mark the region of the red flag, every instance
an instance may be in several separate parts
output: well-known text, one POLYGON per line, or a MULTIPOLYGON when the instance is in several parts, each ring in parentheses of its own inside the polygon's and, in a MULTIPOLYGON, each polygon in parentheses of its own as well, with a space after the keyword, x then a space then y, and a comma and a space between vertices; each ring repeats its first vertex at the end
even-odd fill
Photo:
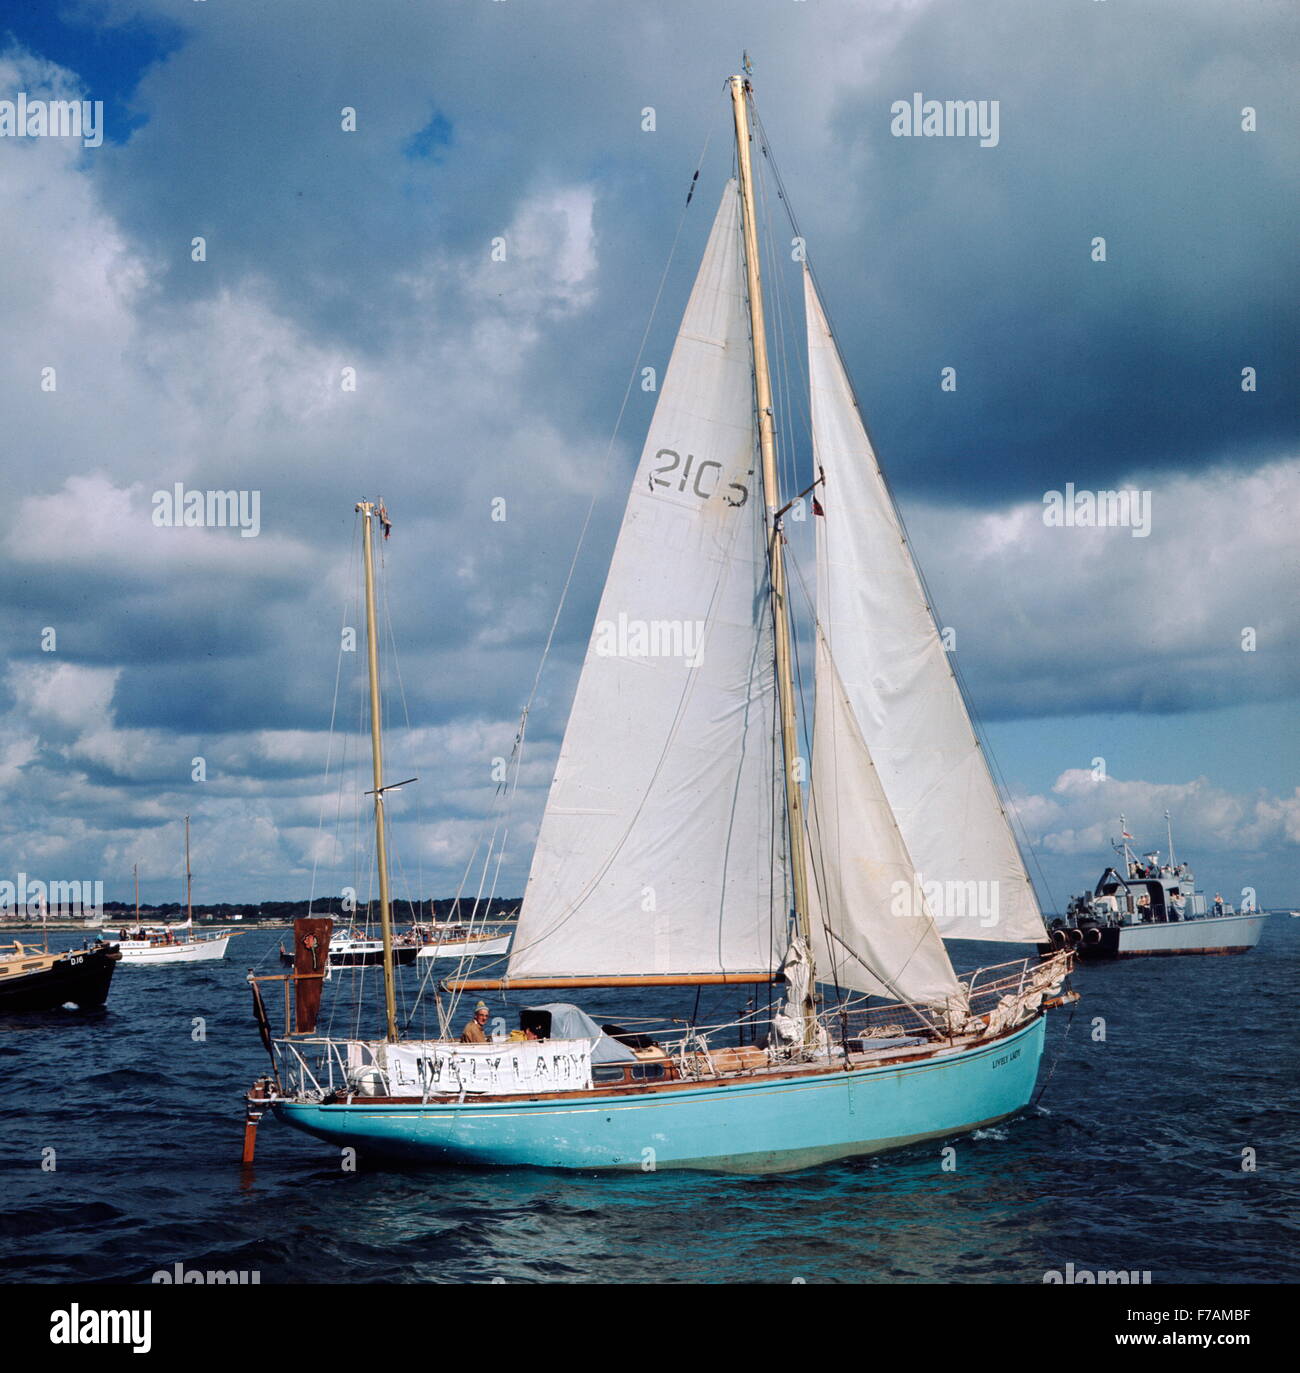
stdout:
POLYGON ((812 499, 812 511, 815 516, 824 517, 824 510, 815 496, 812 499))

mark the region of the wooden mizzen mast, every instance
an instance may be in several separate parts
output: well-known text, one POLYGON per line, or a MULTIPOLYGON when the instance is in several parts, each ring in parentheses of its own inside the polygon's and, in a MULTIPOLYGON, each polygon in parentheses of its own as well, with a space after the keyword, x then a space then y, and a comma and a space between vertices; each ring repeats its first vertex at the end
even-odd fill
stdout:
POLYGON ((388 871, 385 835, 383 770, 378 655, 377 621, 374 580, 372 523, 376 508, 372 502, 358 502, 355 508, 363 517, 363 535, 369 681, 377 859, 386 1015, 386 1038, 389 1043, 398 1042, 393 969, 393 954, 388 871))

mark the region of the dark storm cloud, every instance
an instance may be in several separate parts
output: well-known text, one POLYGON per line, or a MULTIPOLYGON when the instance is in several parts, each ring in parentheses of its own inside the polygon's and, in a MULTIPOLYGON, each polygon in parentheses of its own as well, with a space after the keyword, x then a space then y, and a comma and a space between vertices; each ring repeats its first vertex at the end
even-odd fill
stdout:
POLYGON ((904 36, 881 79, 843 101, 834 120, 841 148, 861 151, 852 181, 862 252, 829 254, 828 280, 843 291, 837 311, 885 457, 895 453, 894 479, 940 496, 1006 496, 1051 475, 1104 486, 1132 467, 1185 469, 1225 460, 1249 464, 1294 443, 1298 405, 1294 312, 1278 284, 1297 280, 1296 240, 1286 227, 1297 202, 1285 151, 1300 130, 1294 85, 1287 76, 1297 46, 1272 5, 1232 11, 1216 6, 1073 7, 936 5, 904 36), (889 102, 918 91, 935 98, 999 99, 1001 142, 986 150, 972 140, 883 137, 889 102), (958 368, 958 391, 939 395, 937 373, 944 364, 958 368), (1244 365, 1260 373, 1257 394, 1240 390, 1244 365), (1242 132, 1242 109, 1258 108, 1258 132, 1242 132), (1106 262, 1090 260, 1093 237, 1106 238, 1106 262))
MULTIPOLYGON (((1267 456, 1295 434, 1294 328, 1279 283, 1296 280, 1296 250, 1284 206, 1295 202, 1284 150, 1296 135, 1297 103, 1286 75, 1295 47, 1276 6, 1048 7, 1026 3, 920 6, 884 58, 813 97, 827 49, 876 41, 878 18, 858 5, 743 9, 769 126, 878 437, 900 485, 963 500, 1007 497, 1053 465, 1098 483, 1132 464, 1178 467, 1267 456), (889 104, 912 94, 1000 101, 1000 142, 890 137, 889 104), (958 367, 958 391, 939 393, 939 368, 958 367), (1241 394, 1240 367, 1258 368, 1260 391, 1241 394), (1259 109, 1258 132, 1241 131, 1243 106, 1259 109), (1106 264, 1088 256, 1095 235, 1107 238, 1106 264)), ((677 31, 655 11, 576 4, 428 10, 312 4, 204 15, 184 49, 146 74, 137 99, 159 112, 101 172, 109 205, 163 269, 167 296, 218 291, 254 273, 312 330, 364 351, 389 344, 411 310, 398 265, 417 262, 432 241, 459 253, 483 249, 540 181, 596 180, 603 287, 591 310, 556 323, 524 380, 541 406, 564 423, 608 424, 686 181, 707 134, 717 134, 713 171, 727 162, 720 78, 735 61, 738 7, 690 8, 690 26, 677 31), (190 270, 191 234, 209 235, 209 271, 190 270), (358 109, 357 133, 339 131, 342 107, 358 109), (641 105, 656 107, 656 133, 640 131, 641 105)), ((452 316, 464 306, 452 280, 442 308, 452 316)))

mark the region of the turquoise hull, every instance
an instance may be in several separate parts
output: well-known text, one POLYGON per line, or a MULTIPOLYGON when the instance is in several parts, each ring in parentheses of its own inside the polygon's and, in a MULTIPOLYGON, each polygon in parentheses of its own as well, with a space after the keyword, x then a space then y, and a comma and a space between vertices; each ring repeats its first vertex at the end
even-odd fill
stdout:
POLYGON ((273 1109, 280 1119, 323 1140, 371 1154, 431 1164, 518 1166, 641 1171, 675 1168, 751 1173, 782 1172, 967 1131, 1014 1114, 1029 1104, 1045 1039, 1043 1015, 994 1044, 947 1058, 903 1065, 865 1068, 795 1079, 746 1079, 679 1090, 623 1096, 584 1095, 551 1101, 523 1099, 487 1102, 326 1105, 282 1102, 273 1109))

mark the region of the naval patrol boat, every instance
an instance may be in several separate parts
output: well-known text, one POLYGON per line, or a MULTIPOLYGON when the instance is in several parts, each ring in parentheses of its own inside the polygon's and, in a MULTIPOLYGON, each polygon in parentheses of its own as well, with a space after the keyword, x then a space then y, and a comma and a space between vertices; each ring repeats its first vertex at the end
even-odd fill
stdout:
POLYGON ((1050 922, 1048 942, 1039 945, 1040 954, 1047 955, 1069 948, 1087 960, 1153 955, 1245 953, 1253 949, 1260 939, 1266 913, 1252 908, 1238 912, 1218 894, 1208 902, 1188 865, 1175 860, 1171 828, 1168 833, 1168 861, 1161 863, 1158 850, 1138 856, 1121 815, 1121 839, 1113 843, 1121 863, 1107 867, 1092 892, 1070 898, 1065 915, 1050 922))

